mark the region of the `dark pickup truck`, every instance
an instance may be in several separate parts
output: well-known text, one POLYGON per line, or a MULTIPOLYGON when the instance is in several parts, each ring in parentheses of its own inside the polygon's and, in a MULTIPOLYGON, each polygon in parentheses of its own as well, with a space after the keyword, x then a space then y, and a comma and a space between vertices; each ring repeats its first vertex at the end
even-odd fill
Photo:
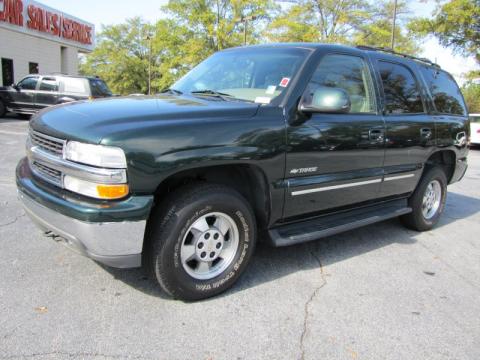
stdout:
POLYGON ((144 266, 167 293, 178 299, 195 300, 215 295, 232 286, 246 268, 258 239, 276 246, 290 246, 399 216, 407 227, 420 231, 432 229, 444 210, 448 184, 461 180, 467 168, 469 128, 466 107, 458 86, 450 75, 429 61, 373 48, 357 48, 317 44, 276 44, 231 49, 217 53, 203 62, 163 93, 150 97, 130 97, 78 102, 44 110, 32 118, 27 145, 27 157, 19 162, 16 173, 18 193, 26 211, 41 229, 97 261, 110 266, 123 268, 144 266))
POLYGON ((26 118, 42 109, 56 105, 80 100, 93 99, 113 96, 105 82, 97 77, 87 77, 63 75, 39 75, 33 74, 25 77, 16 84, 5 87, 0 87, 0 118, 6 115, 7 112, 15 113, 26 118))

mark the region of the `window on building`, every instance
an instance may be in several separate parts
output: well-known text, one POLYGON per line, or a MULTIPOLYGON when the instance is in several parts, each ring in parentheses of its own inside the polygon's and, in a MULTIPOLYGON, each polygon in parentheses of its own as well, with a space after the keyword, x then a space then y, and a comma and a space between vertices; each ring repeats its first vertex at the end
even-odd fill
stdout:
POLYGON ((465 115, 467 112, 461 92, 453 78, 446 72, 430 67, 422 66, 421 71, 426 81, 433 99, 436 109, 439 113, 446 114, 465 115))
POLYGON ((39 74, 39 65, 38 63, 30 62, 29 63, 29 73, 32 74, 39 74))
POLYGON ((331 87, 343 89, 348 93, 351 103, 350 113, 371 113, 376 111, 375 99, 371 76, 368 67, 362 58, 355 56, 334 54, 323 57, 308 86, 311 96, 317 87, 331 87))
POLYGON ((2 58, 1 60, 2 72, 3 86, 9 86, 13 84, 14 84, 14 73, 13 60, 11 59, 2 58))
POLYGON ((417 82, 412 72, 406 67, 402 65, 383 61, 379 61, 379 68, 383 86, 385 101, 385 110, 387 114, 425 113, 420 93, 417 82))
POLYGON ((42 91, 58 92, 58 84, 55 78, 48 78, 46 77, 42 79, 39 90, 42 91))
POLYGON ((35 90, 38 82, 38 77, 26 77, 18 83, 18 87, 21 89, 26 90, 35 90))

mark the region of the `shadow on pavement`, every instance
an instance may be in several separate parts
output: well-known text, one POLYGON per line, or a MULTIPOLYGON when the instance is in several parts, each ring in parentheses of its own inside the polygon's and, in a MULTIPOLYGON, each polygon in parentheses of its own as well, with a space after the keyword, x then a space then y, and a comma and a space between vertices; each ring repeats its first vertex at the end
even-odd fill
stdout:
MULTIPOLYGON (((382 248, 394 243, 409 244, 415 244, 416 232, 408 230, 402 225, 399 219, 393 219, 308 243, 282 248, 273 248, 261 243, 257 247, 256 251, 252 260, 241 279, 228 291, 220 296, 225 296, 281 278, 297 272, 321 267, 317 259, 319 258, 323 267, 382 248)), ((463 195, 449 191, 446 209, 437 228, 442 227, 458 220, 470 217, 480 212, 480 199, 463 195)), ((142 269, 122 270, 101 266, 117 279, 148 295, 169 299, 167 295, 163 293, 155 283, 147 277, 142 269)))

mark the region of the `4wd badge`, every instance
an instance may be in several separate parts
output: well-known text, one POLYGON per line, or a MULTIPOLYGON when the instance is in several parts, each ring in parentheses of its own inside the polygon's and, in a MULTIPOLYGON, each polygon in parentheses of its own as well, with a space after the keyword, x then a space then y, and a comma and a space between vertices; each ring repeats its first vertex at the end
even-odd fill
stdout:
POLYGON ((303 174, 307 173, 316 172, 318 169, 318 167, 311 167, 307 168, 303 168, 293 169, 289 172, 292 174, 303 174))

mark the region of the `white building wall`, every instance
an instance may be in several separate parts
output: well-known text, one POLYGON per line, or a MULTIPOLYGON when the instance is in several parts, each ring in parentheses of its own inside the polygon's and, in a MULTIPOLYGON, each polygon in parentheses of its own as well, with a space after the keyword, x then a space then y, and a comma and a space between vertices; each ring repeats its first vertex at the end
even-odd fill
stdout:
MULTIPOLYGON (((16 83, 29 73, 29 62, 39 63, 39 73, 43 74, 64 72, 70 75, 78 75, 78 49, 73 47, 27 34, 11 31, 0 27, 0 58, 5 58, 12 59, 14 64, 14 78, 16 83), (65 55, 62 67, 62 47, 66 47, 65 55)), ((0 70, 0 85, 3 84, 2 74, 0 70)))

